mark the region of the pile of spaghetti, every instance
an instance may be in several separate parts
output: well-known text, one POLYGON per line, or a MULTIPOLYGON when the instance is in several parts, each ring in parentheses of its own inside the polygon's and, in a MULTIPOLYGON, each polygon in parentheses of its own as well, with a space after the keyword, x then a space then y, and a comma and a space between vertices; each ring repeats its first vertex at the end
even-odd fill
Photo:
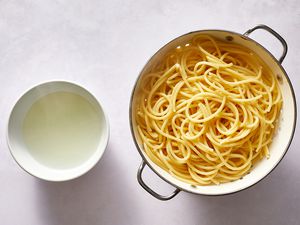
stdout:
POLYGON ((268 148, 272 140, 282 103, 282 98, 278 82, 275 76, 261 59, 257 55, 246 48, 228 41, 221 41, 206 35, 201 35, 195 37, 186 44, 169 51, 162 59, 143 75, 140 85, 142 89, 136 109, 135 121, 139 138, 144 150, 152 161, 178 179, 192 185, 205 185, 222 183, 239 179, 246 175, 257 161, 265 157, 270 157, 268 148))

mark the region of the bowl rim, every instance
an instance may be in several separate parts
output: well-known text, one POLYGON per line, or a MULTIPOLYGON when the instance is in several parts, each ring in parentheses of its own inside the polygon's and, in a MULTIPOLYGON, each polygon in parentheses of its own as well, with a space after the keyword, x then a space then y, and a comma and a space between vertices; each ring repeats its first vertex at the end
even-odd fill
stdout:
POLYGON ((26 173, 34 177, 45 181, 56 182, 61 182, 73 180, 89 172, 100 160, 103 156, 108 145, 110 137, 110 126, 109 122, 108 117, 103 107, 100 102, 95 96, 92 92, 82 85, 74 81, 63 79, 48 79, 50 80, 42 81, 30 86, 29 88, 26 88, 13 104, 9 112, 7 121, 6 126, 6 141, 10 154, 19 167, 23 169, 26 173), (84 170, 80 170, 77 174, 63 179, 58 179, 46 178, 35 173, 30 172, 29 170, 22 165, 22 163, 17 160, 13 152, 13 149, 10 143, 9 131, 9 127, 11 116, 16 106, 27 93, 40 86, 45 85, 51 84, 52 83, 64 83, 68 85, 72 85, 77 88, 81 89, 93 98, 103 113, 103 117, 105 124, 104 130, 105 132, 104 136, 105 140, 103 141, 104 145, 103 150, 98 154, 93 157, 98 157, 88 168, 84 170))
POLYGON ((282 65, 269 50, 253 39, 248 36, 242 34, 237 32, 227 30, 219 29, 206 29, 202 30, 197 30, 186 33, 176 37, 172 39, 165 44, 161 47, 147 60, 139 74, 136 79, 132 90, 129 105, 129 119, 131 134, 135 145, 142 159, 151 170, 163 180, 172 186, 180 190, 193 194, 207 196, 221 196, 233 194, 247 189, 252 187, 266 178, 280 163, 286 154, 290 146, 295 133, 297 118, 297 104, 295 94, 292 83, 290 79, 282 65), (254 43, 264 50, 272 59, 279 67, 286 79, 292 94, 294 113, 292 132, 285 149, 281 157, 277 163, 273 165, 273 168, 266 174, 256 181, 250 185, 231 192, 223 193, 210 194, 206 193, 200 193, 194 192, 185 188, 180 187, 164 177, 150 164, 148 160, 144 155, 138 144, 134 133, 132 113, 132 105, 135 92, 137 88, 137 84, 141 77, 144 69, 149 62, 163 49, 168 45, 175 41, 188 35, 193 35, 200 33, 204 33, 206 32, 223 32, 234 35, 237 35, 244 39, 254 43))

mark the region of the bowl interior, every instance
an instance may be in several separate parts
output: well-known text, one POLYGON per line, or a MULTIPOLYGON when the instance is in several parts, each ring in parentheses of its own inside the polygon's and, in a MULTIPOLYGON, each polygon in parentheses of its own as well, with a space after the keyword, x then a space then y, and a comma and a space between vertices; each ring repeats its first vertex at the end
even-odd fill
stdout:
POLYGON ((107 119, 101 106, 94 96, 90 94, 87 90, 75 84, 64 81, 52 81, 54 82, 49 82, 38 85, 26 92, 16 103, 11 112, 8 124, 7 137, 8 144, 12 155, 18 164, 27 172, 39 178, 51 181, 60 181, 73 179, 85 173, 95 165, 101 157, 106 147, 109 133, 107 119), (97 139, 97 145, 96 150, 92 152, 88 159, 81 164, 70 168, 62 169, 50 167, 35 159, 28 149, 28 147, 25 142, 23 132, 22 132, 25 116, 33 104, 42 97, 52 93, 58 92, 61 91, 80 95, 84 99, 90 103, 97 114, 100 122, 100 135, 97 139))
POLYGON ((296 122, 296 106, 294 92, 290 81, 285 71, 274 57, 264 48, 256 42, 240 34, 226 31, 216 30, 208 30, 206 31, 200 31, 189 33, 173 40, 159 50, 148 62, 140 74, 137 81, 132 95, 131 114, 132 132, 138 149, 142 157, 152 169, 156 173, 162 178, 174 186, 186 191, 198 194, 213 195, 218 195, 231 193, 239 191, 251 186, 261 180, 273 170, 280 161, 286 152, 289 146, 293 136, 296 122), (218 39, 225 41, 231 40, 230 41, 244 46, 250 49, 260 56, 271 69, 276 76, 280 77, 280 86, 283 97, 283 105, 281 114, 279 120, 279 126, 270 147, 270 158, 259 161, 254 167, 250 173, 239 180, 218 185, 202 186, 193 186, 183 182, 175 178, 151 161, 142 149, 143 149, 141 142, 137 134, 136 126, 134 118, 136 105, 139 97, 141 76, 144 76, 152 65, 158 63, 161 58, 169 51, 181 45, 187 44, 193 36, 199 34, 206 34, 218 39))

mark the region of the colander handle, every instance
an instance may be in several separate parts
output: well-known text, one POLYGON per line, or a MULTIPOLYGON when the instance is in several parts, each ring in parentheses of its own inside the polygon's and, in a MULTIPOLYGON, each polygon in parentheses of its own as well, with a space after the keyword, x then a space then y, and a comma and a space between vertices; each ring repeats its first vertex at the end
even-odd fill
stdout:
POLYGON ((173 191, 174 192, 169 195, 165 196, 159 194, 154 191, 147 185, 145 183, 142 178, 142 173, 144 169, 146 164, 143 160, 138 170, 137 175, 137 179, 140 185, 150 194, 154 197, 160 200, 167 201, 165 200, 169 200, 176 196, 180 191, 178 188, 173 191))
POLYGON ((244 36, 248 36, 249 35, 254 31, 258 29, 262 29, 265 30, 277 38, 281 43, 283 47, 283 52, 281 56, 278 61, 281 63, 282 63, 287 53, 288 47, 286 42, 282 36, 278 34, 278 33, 268 26, 266 25, 261 24, 254 27, 255 28, 250 29, 243 34, 244 36))

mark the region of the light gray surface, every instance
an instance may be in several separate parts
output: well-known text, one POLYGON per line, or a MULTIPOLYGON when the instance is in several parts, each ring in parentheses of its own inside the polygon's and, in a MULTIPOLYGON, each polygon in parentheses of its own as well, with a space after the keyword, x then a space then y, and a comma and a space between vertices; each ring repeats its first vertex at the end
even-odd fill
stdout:
MULTIPOLYGON (((133 143, 129 129, 128 114, 129 97, 137 75, 149 57, 164 44, 179 35, 193 30, 214 28, 231 30, 242 33, 257 24, 262 23, 269 25, 281 34, 288 41, 289 51, 283 64, 293 84, 299 100, 300 77, 300 3, 296 1, 179 1, 172 0, 164 1, 155 0, 131 1, 61 1, 20 1, 0 0, 0 126, 0 225, 80 225, 103 224, 204 224, 208 225, 217 224, 271 224, 300 224, 300 173, 299 154, 300 140, 296 131, 294 140, 285 158, 272 174, 254 187, 237 194, 219 197, 207 197, 181 193, 171 201, 163 202, 156 200, 142 189, 136 181, 136 172, 141 159, 133 143), (65 79, 77 82, 88 88, 100 100, 108 115, 111 127, 111 138, 104 156, 94 169, 87 174, 73 181, 62 183, 53 183, 42 181, 32 177, 21 170, 11 157, 6 145, 5 132, 9 111, 19 96, 32 85, 51 79, 65 79)), ((280 45, 274 38, 262 31, 258 31, 253 37, 279 56, 281 49, 280 45)), ((169 193, 172 189, 147 169, 144 175, 151 186, 163 193, 169 193)))

